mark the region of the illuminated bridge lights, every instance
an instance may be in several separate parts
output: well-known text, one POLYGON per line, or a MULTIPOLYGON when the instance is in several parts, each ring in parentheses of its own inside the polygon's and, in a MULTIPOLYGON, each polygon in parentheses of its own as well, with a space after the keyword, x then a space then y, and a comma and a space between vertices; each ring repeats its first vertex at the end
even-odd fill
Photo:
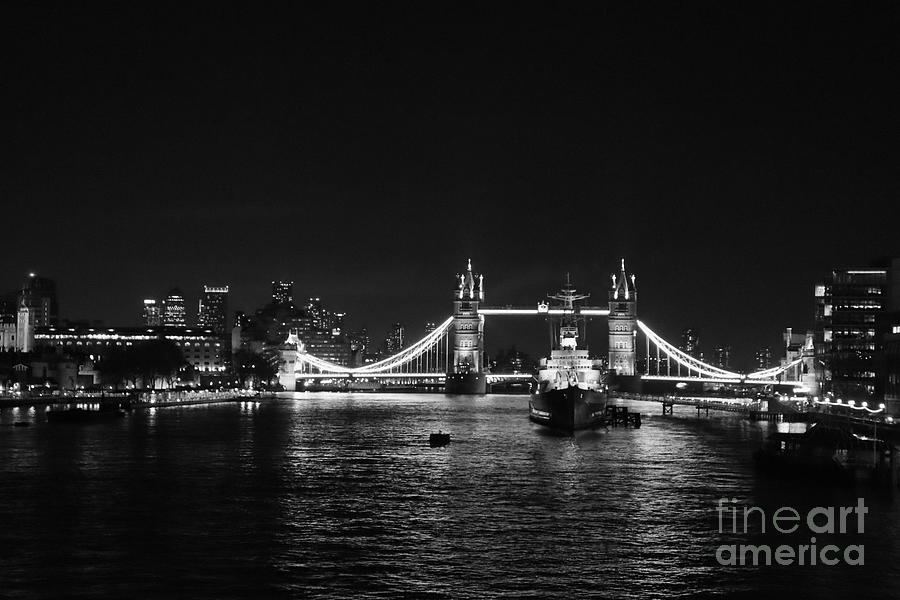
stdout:
POLYGON ((694 371, 709 378, 731 379, 735 379, 739 380, 743 378, 740 374, 715 367, 707 364, 689 355, 675 347, 656 334, 651 330, 641 321, 637 319, 637 324, 648 340, 654 344, 670 358, 690 371, 694 371))
MULTIPOLYGON (((383 377, 429 378, 440 377, 447 371, 450 353, 449 334, 454 317, 450 317, 422 339, 396 354, 375 363, 352 368, 336 364, 301 351, 296 358, 296 374, 298 378, 315 379, 329 376, 338 377, 383 377)), ((799 358, 785 365, 762 370, 747 375, 712 366, 693 357, 666 341, 638 319, 635 323, 647 339, 648 369, 650 360, 649 351, 651 343, 656 347, 658 364, 662 357, 679 365, 679 373, 674 375, 670 372, 653 375, 648 372, 641 379, 684 382, 693 380, 714 383, 739 384, 778 384, 802 386, 804 382, 797 380, 780 380, 776 378, 801 365, 805 358, 799 358), (687 369, 687 376, 682 375, 680 368, 687 369)), ((483 319, 485 315, 542 315, 579 314, 587 316, 608 316, 609 310, 593 307, 581 307, 575 310, 567 309, 550 309, 543 303, 534 308, 498 307, 479 308, 478 313, 483 319)), ((493 381, 520 379, 525 380, 532 378, 530 374, 486 374, 493 381)))
POLYGON ((737 373, 718 368, 703 362, 687 354, 666 341, 646 326, 642 321, 638 320, 637 325, 647 338, 648 344, 648 369, 649 367, 649 344, 655 345, 658 351, 658 358, 660 352, 677 364, 688 370, 688 376, 656 375, 647 374, 642 375, 642 379, 655 380, 672 380, 683 381, 692 379, 701 380, 712 383, 779 384, 802 385, 802 381, 780 381, 775 378, 800 365, 804 359, 801 357, 788 364, 763 370, 748 374, 737 373), (692 377, 691 373, 696 373, 697 377, 692 377))
POLYGON ((504 315, 509 316, 532 315, 555 315, 576 314, 584 316, 609 316, 609 309, 580 307, 576 309, 572 309, 550 308, 545 305, 540 305, 534 308, 492 307, 479 307, 477 312, 481 315, 504 315))
POLYGON ((840 399, 832 401, 826 399, 822 400, 815 396, 813 399, 814 404, 829 406, 837 406, 847 408, 858 411, 865 411, 871 414, 877 414, 882 413, 885 409, 885 404, 879 404, 879 409, 869 409, 867 402, 863 402, 858 407, 854 400, 848 400, 846 404, 840 399))
MULTIPOLYGON (((297 357, 298 366, 305 364, 319 370, 324 374, 347 376, 378 376, 383 373, 389 376, 422 376, 435 377, 435 373, 401 373, 394 370, 414 363, 432 351, 433 347, 445 338, 453 321, 452 316, 439 325, 436 329, 414 344, 398 353, 375 363, 353 368, 347 367, 326 361, 307 353, 300 353, 297 357)), ((319 374, 297 373, 298 377, 319 374)))

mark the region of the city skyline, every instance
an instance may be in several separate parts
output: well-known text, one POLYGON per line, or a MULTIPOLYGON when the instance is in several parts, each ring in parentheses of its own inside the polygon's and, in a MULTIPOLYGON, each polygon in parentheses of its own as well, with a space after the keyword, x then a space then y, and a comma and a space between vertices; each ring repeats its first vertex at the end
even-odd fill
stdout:
MULTIPOLYGON (((741 330, 714 331, 702 318, 693 323, 659 322, 658 329, 667 333, 670 339, 679 340, 685 330, 694 330, 700 337, 707 360, 715 364, 714 353, 719 346, 730 346, 732 366, 749 369, 756 364, 756 353, 767 347, 778 357, 783 353, 782 340, 785 328, 791 327, 796 331, 812 330, 815 312, 814 287, 832 272, 833 268, 827 268, 816 280, 809 282, 801 299, 808 306, 806 311, 780 328, 764 331, 755 331, 756 335, 740 337, 732 332, 741 330)), ((423 302, 406 316, 395 312, 371 310, 372 304, 364 300, 359 306, 360 312, 344 310, 340 297, 306 293, 295 279, 283 278, 284 282, 292 282, 294 302, 302 304, 309 298, 324 297, 329 307, 339 307, 348 317, 349 329, 355 331, 366 328, 375 340, 389 335, 396 322, 402 322, 416 337, 426 332, 427 324, 445 317, 451 312, 442 289, 437 290, 433 299, 429 290, 418 290, 423 302)), ((537 322, 530 324, 526 322, 511 323, 506 319, 488 324, 487 346, 492 354, 516 346, 533 355, 540 355, 546 336, 545 327, 537 322)), ((132 326, 144 323, 145 300, 153 296, 164 310, 166 293, 131 300, 130 305, 114 312, 127 315, 120 321, 94 314, 73 316, 67 309, 68 303, 64 286, 56 292, 63 307, 59 318, 79 322, 99 322, 107 326, 132 326)), ((273 301, 271 285, 276 282, 264 278, 254 287, 252 295, 231 285, 221 284, 229 295, 228 323, 239 310, 249 314, 273 301)), ((498 299, 492 291, 509 287, 521 294, 538 293, 541 283, 532 281, 530 286, 505 286, 491 278, 488 282, 488 305, 530 305, 546 299, 546 294, 553 292, 562 280, 559 276, 557 281, 548 281, 545 294, 535 296, 533 301, 526 298, 498 299)), ((183 317, 185 325, 203 327, 197 305, 208 285, 168 287, 164 284, 153 287, 183 293, 183 317)), ((661 303, 652 301, 645 289, 659 289, 640 277, 642 318, 651 323, 656 322, 655 314, 648 313, 661 303)), ((695 305, 702 311, 718 311, 721 307, 717 301, 727 304, 728 299, 700 291, 697 302, 709 300, 709 305, 695 305)), ((579 289, 602 297, 610 286, 590 287, 580 284, 577 276, 574 281, 579 289)), ((590 329, 598 336, 606 329, 605 319, 595 319, 590 329)), ((835 268, 870 266, 886 259, 870 258, 857 265, 842 265, 835 268)), ((462 268, 449 277, 451 285, 462 268)), ((46 274, 31 271, 24 276, 33 274, 43 278, 46 274)))
POLYGON ((0 518, 7 546, 0 586, 13 597, 167 598, 546 597, 899 597, 900 458, 900 143, 900 4, 565 3, 89 3, 19 1, 4 9, 3 137, 0 184, 4 221, 0 267, 0 518))
MULTIPOLYGON (((487 9, 476 23, 394 8, 347 16, 287 9, 244 13, 183 9, 176 30, 164 9, 119 6, 96 19, 74 7, 16 7, 10 87, 15 124, 8 129, 13 156, 4 163, 4 201, 13 213, 40 207, 40 233, 18 226, 7 232, 11 252, 0 255, 0 271, 15 282, 30 268, 56 280, 67 317, 132 322, 135 299, 152 298, 174 284, 190 293, 207 282, 231 285, 231 307, 249 309, 265 298, 270 279, 292 279, 300 296, 322 296, 374 330, 400 319, 416 324, 448 314, 442 291, 468 257, 489 277, 489 302, 532 303, 555 290, 564 273, 571 270, 579 286, 599 295, 623 255, 641 278, 643 312, 670 337, 695 326, 712 345, 731 343, 737 360, 748 362, 756 346, 777 344, 784 327, 812 327, 811 286, 833 268, 866 264, 871 257, 900 255, 897 238, 886 208, 900 191, 894 169, 900 157, 889 133, 898 126, 893 68, 899 50, 889 20, 866 11, 784 9, 781 20, 726 6, 710 12, 601 6, 544 11, 536 29, 487 9)), ((493 340, 507 335, 496 325, 493 340)))

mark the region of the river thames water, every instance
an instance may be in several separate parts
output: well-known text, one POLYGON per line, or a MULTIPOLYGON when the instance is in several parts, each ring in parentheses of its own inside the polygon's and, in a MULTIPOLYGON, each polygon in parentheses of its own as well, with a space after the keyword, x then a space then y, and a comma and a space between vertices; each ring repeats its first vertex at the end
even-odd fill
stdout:
POLYGON ((803 480, 777 479, 754 471, 751 455, 775 425, 749 422, 730 414, 698 418, 689 406, 663 418, 659 404, 627 403, 645 415, 642 428, 582 432, 572 436, 552 435, 527 420, 527 396, 491 395, 479 398, 405 394, 285 394, 272 400, 135 411, 119 421, 86 425, 47 423, 41 409, 0 410, 0 597, 89 598, 522 597, 783 597, 900 597, 900 497, 863 487, 833 488, 803 480), (864 545, 864 565, 721 566, 716 558, 717 547, 730 544, 808 544, 810 533, 804 526, 796 536, 758 530, 733 534, 728 517, 720 534, 718 499, 735 499, 735 506, 759 506, 768 514, 785 505, 804 515, 814 506, 855 506, 861 496, 869 511, 860 534, 853 516, 849 532, 819 535, 818 544, 864 545), (439 429, 451 433, 453 442, 445 448, 429 448, 428 434, 439 429), (12 428, 13 421, 32 421, 32 427, 12 428))

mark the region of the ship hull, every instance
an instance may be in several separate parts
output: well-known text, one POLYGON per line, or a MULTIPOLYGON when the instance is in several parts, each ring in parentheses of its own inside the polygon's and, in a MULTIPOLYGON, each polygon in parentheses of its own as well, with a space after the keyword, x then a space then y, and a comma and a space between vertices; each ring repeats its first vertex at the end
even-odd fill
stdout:
POLYGON ((448 394, 461 395, 482 395, 486 393, 486 378, 484 374, 480 373, 451 373, 446 376, 445 385, 445 391, 448 394))
POLYGON ((568 432, 600 426, 604 422, 607 400, 605 394, 594 390, 588 390, 572 386, 566 388, 532 393, 530 403, 530 420, 543 426, 568 432))

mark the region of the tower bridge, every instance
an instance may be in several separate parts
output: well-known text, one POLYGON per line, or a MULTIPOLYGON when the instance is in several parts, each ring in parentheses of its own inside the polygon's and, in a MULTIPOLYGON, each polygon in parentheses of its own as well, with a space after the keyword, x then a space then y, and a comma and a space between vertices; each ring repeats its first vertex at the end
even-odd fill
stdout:
POLYGON ((281 347, 280 383, 289 392, 311 381, 338 380, 343 381, 406 384, 414 382, 440 387, 451 394, 484 394, 491 383, 532 380, 532 374, 494 374, 484 366, 484 332, 486 317, 543 317, 572 314, 588 317, 606 318, 608 326, 608 365, 611 381, 623 389, 639 391, 644 387, 657 389, 698 384, 738 384, 746 386, 776 386, 814 388, 812 353, 806 353, 796 360, 779 366, 750 373, 735 372, 705 363, 672 345, 638 319, 636 277, 627 273, 624 258, 617 273, 612 274, 606 305, 600 306, 552 307, 543 300, 532 306, 485 305, 485 276, 474 273, 469 259, 465 273, 457 274, 452 296, 452 314, 421 339, 400 351, 377 362, 354 367, 332 363, 308 353, 303 342, 293 331, 281 347))

